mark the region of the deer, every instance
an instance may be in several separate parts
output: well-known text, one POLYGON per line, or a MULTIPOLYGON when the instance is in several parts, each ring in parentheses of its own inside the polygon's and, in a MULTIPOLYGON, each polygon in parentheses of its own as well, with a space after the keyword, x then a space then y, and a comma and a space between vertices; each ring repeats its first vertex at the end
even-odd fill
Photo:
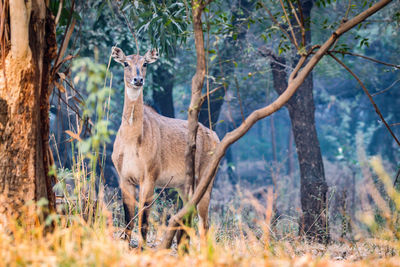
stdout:
MULTIPOLYGON (((143 90, 148 64, 154 63, 158 58, 158 52, 155 48, 147 51, 144 56, 134 54, 126 56, 121 48, 113 47, 111 55, 113 59, 124 66, 124 103, 121 124, 115 138, 112 155, 113 164, 118 173, 126 224, 126 235, 130 240, 134 224, 132 218, 134 218, 136 203, 136 187, 139 186, 139 200, 138 211, 140 232, 139 237, 139 246, 146 245, 146 239, 149 223, 150 204, 154 198, 154 188, 175 188, 184 203, 189 200, 188 182, 185 176, 185 153, 188 131, 188 121, 184 120, 169 118, 161 115, 143 102, 143 90)), ((195 184, 198 184, 200 178, 205 171, 214 149, 220 141, 216 133, 199 123, 196 142, 195 165, 195 184)), ((199 219, 199 229, 205 232, 209 229, 208 217, 209 205, 215 175, 196 208, 199 219)))

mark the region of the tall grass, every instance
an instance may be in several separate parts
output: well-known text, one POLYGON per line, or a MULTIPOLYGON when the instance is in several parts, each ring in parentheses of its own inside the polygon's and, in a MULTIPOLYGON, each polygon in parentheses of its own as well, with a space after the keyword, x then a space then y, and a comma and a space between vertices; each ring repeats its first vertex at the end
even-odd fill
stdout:
MULTIPOLYGON (((0 266, 88 266, 257 266, 322 266, 342 264, 345 259, 346 265, 367 266, 374 264, 383 264, 387 266, 398 266, 399 262, 398 215, 398 192, 394 191, 386 173, 379 158, 373 158, 370 162, 372 169, 385 185, 387 196, 376 197, 367 204, 372 208, 359 214, 364 223, 364 231, 357 242, 348 242, 336 243, 325 246, 308 243, 296 237, 282 239, 278 238, 272 220, 272 204, 273 195, 271 190, 266 194, 267 203, 263 204, 255 199, 251 199, 246 195, 242 201, 247 200, 247 207, 236 209, 232 206, 233 215, 237 217, 228 224, 213 224, 207 235, 198 235, 195 229, 186 228, 192 240, 187 250, 175 247, 171 250, 156 250, 150 246, 144 251, 132 249, 126 241, 119 238, 120 229, 113 223, 112 214, 104 202, 97 201, 96 220, 89 220, 84 215, 84 208, 78 212, 74 203, 66 202, 72 212, 61 215, 53 214, 45 220, 41 219, 43 200, 26 207, 25 218, 34 218, 35 225, 25 224, 23 220, 14 220, 10 218, 10 224, 7 229, 0 227, 0 266), (246 213, 251 204, 256 215, 251 221, 246 221, 246 213), (54 224, 54 230, 47 233, 45 229, 48 224, 54 224), (380 214, 386 221, 378 220, 376 214, 380 214)), ((160 221, 163 216, 156 212, 160 207, 155 207, 151 219, 152 224, 150 242, 156 246, 166 228, 160 221)), ((166 205, 161 202, 156 205, 166 205)))

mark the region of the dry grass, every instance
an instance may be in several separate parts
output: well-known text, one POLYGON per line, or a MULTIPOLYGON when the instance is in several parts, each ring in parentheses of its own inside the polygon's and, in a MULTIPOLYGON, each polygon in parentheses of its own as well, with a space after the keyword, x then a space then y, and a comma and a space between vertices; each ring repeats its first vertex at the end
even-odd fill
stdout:
MULTIPOLYGON (((158 251, 150 249, 140 252, 129 248, 128 243, 115 237, 115 228, 100 224, 89 226, 77 216, 68 220, 61 218, 54 230, 50 233, 43 235, 44 227, 38 223, 35 227, 28 228, 15 224, 11 225, 11 233, 7 233, 3 227, 0 231, 0 250, 1 266, 24 266, 28 265, 39 266, 173 266, 321 266, 368 266, 372 264, 383 264, 387 266, 400 266, 400 258, 385 258, 377 259, 381 255, 374 253, 368 256, 364 260, 353 262, 349 256, 347 260, 335 257, 335 253, 343 254, 347 251, 356 254, 353 249, 346 245, 342 246, 333 245, 327 248, 302 244, 275 243, 275 249, 264 249, 263 243, 250 239, 235 239, 230 242, 216 243, 213 237, 216 233, 212 231, 208 237, 194 239, 187 254, 174 250, 168 250, 158 251), (324 255, 320 256, 321 251, 325 251, 324 255)), ((358 249, 364 251, 363 247, 358 249)))
MULTIPOLYGON (((20 220, 9 219, 9 225, 0 225, 0 266, 153 266, 304 266, 369 266, 373 265, 394 266, 400 266, 399 247, 400 243, 393 237, 389 240, 381 238, 371 239, 361 239, 357 242, 337 242, 326 246, 308 243, 296 237, 287 235, 283 238, 276 239, 274 231, 278 231, 271 224, 271 206, 269 205, 263 210, 257 206, 253 207, 259 219, 248 224, 240 218, 228 224, 213 225, 207 236, 197 236, 195 229, 188 229, 191 239, 189 250, 185 253, 179 248, 174 247, 170 250, 157 250, 153 248, 159 241, 165 228, 161 225, 152 227, 148 247, 143 251, 132 249, 126 241, 119 238, 120 228, 115 226, 115 218, 109 209, 114 205, 113 211, 118 212, 119 208, 117 203, 112 204, 105 202, 93 221, 89 224, 80 214, 54 215, 40 224, 40 208, 27 207, 24 218, 34 218, 35 225, 29 225, 20 220), (53 223, 55 228, 51 231, 45 229, 53 223)), ((152 218, 152 224, 156 226, 161 217, 154 211, 152 218)), ((237 212, 244 212, 241 208, 237 212)))

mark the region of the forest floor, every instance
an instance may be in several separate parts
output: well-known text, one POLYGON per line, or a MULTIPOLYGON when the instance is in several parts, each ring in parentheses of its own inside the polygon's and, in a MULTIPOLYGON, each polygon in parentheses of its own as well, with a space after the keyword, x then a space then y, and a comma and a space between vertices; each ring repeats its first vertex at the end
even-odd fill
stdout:
POLYGON ((253 221, 253 225, 238 221, 230 223, 226 222, 219 222, 212 225, 207 235, 199 236, 193 228, 187 229, 191 239, 190 245, 186 251, 181 247, 174 246, 169 250, 157 250, 156 246, 165 231, 164 223, 157 225, 161 217, 157 217, 160 208, 159 204, 155 207, 151 217, 151 226, 147 248, 142 251, 132 247, 128 242, 120 237, 121 226, 114 227, 116 221, 120 220, 120 204, 116 200, 101 211, 94 222, 89 223, 80 215, 52 215, 43 224, 37 211, 29 211, 25 218, 33 218, 33 226, 22 220, 10 220, 7 228, 0 224, 0 266, 155 266, 291 266, 369 266, 373 265, 394 266, 400 266, 400 259, 399 254, 400 242, 395 240, 371 239, 364 239, 358 235, 358 242, 350 242, 345 240, 332 242, 328 245, 309 243, 289 235, 278 237, 274 236, 268 222, 258 221, 253 221), (51 224, 51 219, 55 223, 53 231, 47 231, 47 227, 51 224), (111 206, 115 213, 109 211, 111 206))
MULTIPOLYGON (((373 265, 392 266, 400 266, 400 247, 398 221, 399 209, 383 209, 387 213, 379 213, 377 208, 371 208, 369 213, 365 213, 366 222, 353 223, 342 239, 343 232, 342 221, 330 223, 332 241, 327 245, 310 243, 298 237, 298 214, 292 213, 275 219, 267 210, 272 208, 272 201, 267 201, 268 195, 264 198, 254 197, 254 189, 250 195, 244 190, 230 191, 226 194, 227 186, 216 187, 216 196, 211 204, 210 215, 211 226, 207 235, 200 235, 196 230, 196 218, 194 222, 194 228, 185 228, 190 237, 190 245, 177 247, 176 242, 170 250, 158 250, 157 246, 165 233, 167 217, 176 212, 174 201, 163 195, 159 197, 152 208, 147 247, 142 251, 133 247, 138 233, 133 232, 133 239, 130 243, 121 238, 124 225, 124 213, 118 189, 104 190, 103 201, 96 202, 98 209, 94 209, 95 203, 88 203, 80 206, 76 204, 76 197, 67 192, 72 198, 63 198, 64 210, 42 219, 40 205, 46 204, 39 201, 36 206, 28 205, 20 219, 0 217, 0 266, 161 266, 185 267, 204 266, 369 266, 373 265), (96 211, 94 216, 87 216, 83 210, 89 210, 96 211), (220 193, 218 188, 225 188, 225 194, 220 193)), ((400 205, 400 193, 396 193, 393 197, 400 205)), ((294 201, 288 197, 288 205, 294 207, 294 201)))
POLYGON ((131 248, 126 241, 115 237, 115 229, 101 224, 90 226, 80 219, 75 219, 68 222, 68 227, 62 226, 57 227, 53 232, 43 235, 43 227, 38 225, 26 231, 23 227, 13 227, 11 235, 0 229, 0 266, 140 266, 261 266, 369 266, 373 265, 394 266, 400 266, 400 257, 391 255, 394 250, 367 243, 355 243, 355 247, 344 244, 333 244, 326 246, 285 242, 272 242, 266 246, 260 242, 245 237, 233 239, 229 241, 215 242, 216 234, 213 230, 207 238, 194 237, 188 251, 185 253, 176 247, 170 250, 157 250, 153 248, 148 248, 143 251, 131 248))

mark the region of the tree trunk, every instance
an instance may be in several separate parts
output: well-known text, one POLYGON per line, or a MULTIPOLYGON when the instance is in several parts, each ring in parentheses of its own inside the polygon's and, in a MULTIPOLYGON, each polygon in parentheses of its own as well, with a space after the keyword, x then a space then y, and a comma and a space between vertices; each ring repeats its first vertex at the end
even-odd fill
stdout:
POLYGON ((302 214, 301 223, 300 234, 310 237, 322 242, 329 242, 329 232, 326 208, 326 196, 328 188, 325 179, 324 169, 320 147, 316 130, 314 117, 315 109, 313 98, 312 72, 288 103, 288 108, 290 117, 292 124, 292 128, 298 156, 300 171, 300 186, 302 214))
MULTIPOLYGON (((320 242, 329 242, 329 232, 327 215, 326 210, 326 196, 328 188, 325 178, 323 162, 315 124, 315 108, 313 96, 313 80, 311 72, 294 95, 287 103, 292 126, 292 130, 296 146, 300 170, 300 186, 302 214, 300 221, 300 234, 316 240, 320 242)), ((274 87, 278 94, 282 94, 287 86, 287 76, 284 66, 286 62, 282 57, 271 56, 275 59, 271 63, 272 72, 274 81, 274 87)), ((313 0, 307 0, 301 2, 305 24, 305 28, 310 29, 311 10, 313 5, 313 0)), ((306 45, 311 43, 311 33, 309 29, 305 36, 306 45)), ((298 32, 297 37, 301 36, 298 32)))
POLYGON ((173 94, 172 96, 174 81, 173 77, 168 71, 169 67, 165 64, 161 64, 157 72, 153 73, 153 81, 157 88, 163 89, 161 90, 153 90, 153 99, 154 103, 159 110, 160 114, 161 114, 167 117, 174 118, 175 116, 173 101, 173 94))
MULTIPOLYGON (((3 46, 1 50, 5 59, 5 67, 2 63, 0 71, 0 203, 0 214, 7 216, 20 216, 24 204, 44 198, 49 200, 48 208, 53 211, 55 203, 55 199, 52 189, 52 181, 49 175, 49 168, 52 161, 50 156, 48 140, 49 132, 49 81, 51 62, 56 54, 55 26, 54 19, 47 8, 43 0, 35 0, 27 2, 23 0, 12 0, 9 4, 9 11, 10 17, 6 19, 4 26, 10 29, 10 44, 3 46)), ((7 32, 2 29, 3 33, 7 32)))
MULTIPOLYGON (((318 138, 315 123, 315 108, 313 96, 313 74, 311 73, 299 88, 295 95, 288 101, 288 109, 292 125, 292 129, 297 151, 300 170, 300 186, 302 214, 300 229, 300 234, 304 235, 308 238, 324 243, 329 242, 330 237, 329 232, 327 212, 327 204, 326 200, 328 188, 325 178, 324 167, 318 138)), ((303 12, 305 27, 307 29, 311 29, 311 12, 314 0, 305 0, 301 2, 303 12)), ((307 30, 305 36, 305 44, 311 44, 311 30, 307 30)), ((298 31, 297 36, 300 41, 300 34, 298 31)))

